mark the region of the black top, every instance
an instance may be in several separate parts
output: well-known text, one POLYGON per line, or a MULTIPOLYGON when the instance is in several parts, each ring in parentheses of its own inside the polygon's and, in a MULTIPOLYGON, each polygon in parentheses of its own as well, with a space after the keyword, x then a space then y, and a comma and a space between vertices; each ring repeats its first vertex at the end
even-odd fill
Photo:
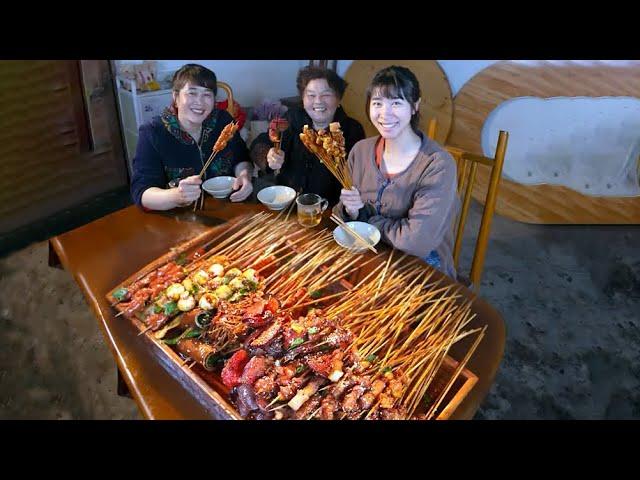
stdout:
MULTIPOLYGON (((166 108, 162 115, 155 118, 140 127, 137 147, 132 166, 131 193, 135 203, 141 206, 141 198, 144 191, 151 187, 167 188, 172 180, 177 180, 199 173, 212 152, 213 147, 224 127, 233 120, 230 114, 226 111, 215 109, 203 123, 200 141, 196 142, 189 134, 182 129, 174 112, 166 108)), ((247 147, 237 131, 225 148, 218 154, 205 173, 204 179, 225 175, 234 176, 236 164, 250 160, 247 147)))
MULTIPOLYGON (((286 153, 284 163, 276 180, 278 184, 289 186, 297 190, 302 189, 302 193, 315 193, 327 199, 331 206, 337 203, 339 199, 341 187, 340 183, 313 153, 309 152, 298 136, 303 130, 304 125, 313 126, 313 121, 301 106, 287 110, 286 117, 289 123, 289 127, 282 135, 281 149, 286 153)), ((365 137, 364 129, 358 121, 347 116, 342 107, 338 107, 334 116, 333 122, 339 122, 345 138, 345 147, 347 156, 354 144, 365 137)), ((257 137, 253 144, 262 143, 272 145, 266 132, 257 137)))

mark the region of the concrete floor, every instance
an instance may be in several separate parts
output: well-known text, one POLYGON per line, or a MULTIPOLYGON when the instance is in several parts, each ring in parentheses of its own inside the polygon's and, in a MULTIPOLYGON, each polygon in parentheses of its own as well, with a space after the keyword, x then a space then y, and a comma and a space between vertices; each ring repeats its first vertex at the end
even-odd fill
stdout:
MULTIPOLYGON (((640 228, 635 226, 539 226, 522 224, 495 216, 480 294, 503 314, 507 327, 507 341, 504 358, 494 386, 477 415, 477 419, 617 419, 640 418, 640 228)), ((0 258, 0 394, 0 419, 130 419, 141 418, 134 401, 116 395, 116 378, 114 362, 96 322, 70 274, 47 266, 47 242, 40 241, 0 258)), ((481 208, 474 204, 470 214, 461 265, 469 265, 474 243, 471 233, 477 232, 481 208)))

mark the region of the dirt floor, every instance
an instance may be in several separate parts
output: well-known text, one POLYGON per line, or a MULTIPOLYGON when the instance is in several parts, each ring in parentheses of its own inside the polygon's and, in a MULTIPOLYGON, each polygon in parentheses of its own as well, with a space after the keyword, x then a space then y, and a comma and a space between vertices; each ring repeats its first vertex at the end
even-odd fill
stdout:
MULTIPOLYGON (((507 341, 504 358, 494 386, 477 414, 477 419, 640 419, 640 227, 548 226, 526 225, 495 216, 480 294, 502 313, 507 327, 507 341)), ((117 396, 115 363, 95 319, 73 279, 65 271, 49 268, 47 264, 47 243, 40 241, 0 259, 0 404, 0 419, 135 419, 141 417, 132 399, 117 396)), ((481 208, 474 204, 471 212, 467 232, 477 232, 481 208)), ((465 240, 462 265, 470 265, 474 240, 470 234, 465 240)))

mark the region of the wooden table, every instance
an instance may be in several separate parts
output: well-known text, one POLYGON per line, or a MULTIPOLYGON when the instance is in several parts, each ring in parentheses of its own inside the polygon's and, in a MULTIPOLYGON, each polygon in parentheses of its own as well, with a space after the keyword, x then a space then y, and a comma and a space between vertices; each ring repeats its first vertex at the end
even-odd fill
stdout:
MULTIPOLYGON (((178 219, 170 214, 146 213, 135 206, 131 206, 76 229, 50 239, 50 248, 53 262, 58 260, 67 271, 71 273, 83 292, 98 321, 124 380, 144 416, 149 419, 208 419, 220 417, 219 413, 206 398, 199 394, 199 388, 189 377, 172 374, 158 360, 152 344, 146 338, 138 336, 134 324, 122 318, 114 318, 114 312, 105 298, 107 292, 126 278, 166 252, 172 247, 210 228, 200 223, 178 219)), ((482 299, 476 297, 473 307, 476 317, 471 323, 472 327, 488 325, 486 335, 466 367, 479 377, 479 381, 453 414, 454 419, 471 419, 490 388, 502 358, 505 341, 505 327, 501 315, 482 299)), ((227 220, 236 216, 265 210, 262 205, 221 201, 208 197, 204 214, 209 217, 227 220)), ((470 344, 461 342, 453 347, 449 355, 456 359, 462 359, 462 353, 470 344)), ((471 291, 463 288, 463 294, 469 298, 475 297, 471 291)))

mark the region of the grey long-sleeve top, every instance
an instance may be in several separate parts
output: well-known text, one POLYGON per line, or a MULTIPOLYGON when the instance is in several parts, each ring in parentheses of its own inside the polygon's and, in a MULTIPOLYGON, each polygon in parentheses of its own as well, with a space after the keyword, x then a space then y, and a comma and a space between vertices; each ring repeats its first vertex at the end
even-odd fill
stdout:
MULTIPOLYGON (((449 153, 437 143, 421 133, 422 142, 419 152, 406 170, 391 178, 384 177, 375 160, 375 150, 379 136, 368 138, 356 143, 349 155, 348 159, 354 185, 359 191, 365 206, 360 212, 358 220, 366 221, 380 230, 383 241, 404 252, 421 258, 455 279, 456 274, 453 262, 453 223, 461 206, 457 193, 457 178, 455 161, 449 153)), ((334 212, 346 220, 350 220, 340 201, 334 208, 334 212)))

